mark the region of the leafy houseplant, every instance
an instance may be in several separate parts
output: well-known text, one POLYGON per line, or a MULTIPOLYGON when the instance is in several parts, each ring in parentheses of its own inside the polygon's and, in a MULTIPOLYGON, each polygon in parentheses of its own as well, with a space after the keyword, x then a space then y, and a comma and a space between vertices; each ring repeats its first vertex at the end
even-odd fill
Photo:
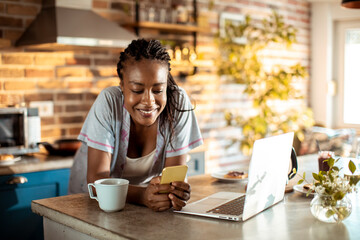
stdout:
POLYGON ((276 65, 267 71, 261 60, 262 55, 262 51, 271 45, 284 45, 289 46, 296 41, 296 34, 297 30, 293 27, 284 23, 283 18, 274 11, 269 20, 264 19, 260 25, 253 22, 249 16, 246 16, 245 21, 235 26, 230 22, 225 22, 224 36, 219 35, 216 39, 218 45, 221 50, 221 56, 217 62, 218 70, 218 74, 227 76, 236 83, 245 85, 244 93, 253 101, 253 108, 257 111, 253 116, 247 117, 232 110, 225 111, 225 118, 228 125, 242 128, 241 150, 246 154, 250 154, 255 140, 269 135, 273 135, 285 132, 294 131, 300 141, 304 139, 303 129, 313 125, 312 111, 304 106, 302 109, 293 109, 282 112, 275 107, 280 104, 284 104, 287 100, 303 98, 298 90, 293 85, 294 81, 307 77, 307 72, 304 66, 297 64, 289 67, 276 65), (244 43, 240 43, 236 40, 240 38, 245 39, 244 43))
MULTIPOLYGON (((319 171, 319 173, 312 173, 314 181, 309 190, 307 196, 311 191, 315 191, 317 194, 311 202, 311 212, 315 217, 324 222, 339 222, 348 217, 351 213, 351 203, 346 194, 357 190, 356 186, 360 179, 358 176, 353 175, 356 170, 355 164, 350 160, 348 165, 351 175, 342 177, 339 173, 341 169, 335 165, 339 160, 340 158, 336 159, 331 158, 324 160, 329 166, 329 171, 319 171)), ((299 185, 305 181, 305 174, 304 172, 298 183, 299 185)))

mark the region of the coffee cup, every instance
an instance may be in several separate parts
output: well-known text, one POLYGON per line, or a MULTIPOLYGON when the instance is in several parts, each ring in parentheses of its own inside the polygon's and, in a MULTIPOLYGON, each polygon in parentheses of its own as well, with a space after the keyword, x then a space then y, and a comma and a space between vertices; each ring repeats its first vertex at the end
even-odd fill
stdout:
POLYGON ((334 158, 335 156, 334 152, 330 151, 319 151, 318 154, 318 161, 319 171, 329 171, 329 166, 327 161, 324 161, 330 158, 334 158))
POLYGON ((97 180, 93 183, 89 183, 88 186, 89 194, 91 199, 96 199, 98 202, 101 209, 106 212, 112 212, 119 211, 123 209, 125 205, 127 194, 128 189, 129 181, 125 179, 115 178, 107 178, 105 179, 101 179, 97 180), (93 189, 95 187, 97 196, 94 196, 93 189))

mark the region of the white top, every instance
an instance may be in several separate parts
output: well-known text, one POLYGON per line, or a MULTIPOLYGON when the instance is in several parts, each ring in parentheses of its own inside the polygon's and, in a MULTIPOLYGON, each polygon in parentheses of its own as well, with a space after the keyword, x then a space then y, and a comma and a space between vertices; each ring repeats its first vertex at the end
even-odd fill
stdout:
POLYGON ((155 148, 152 152, 145 156, 138 158, 130 158, 126 156, 126 161, 123 172, 123 177, 127 179, 133 184, 141 184, 142 182, 141 180, 149 175, 155 154, 156 150, 155 148))

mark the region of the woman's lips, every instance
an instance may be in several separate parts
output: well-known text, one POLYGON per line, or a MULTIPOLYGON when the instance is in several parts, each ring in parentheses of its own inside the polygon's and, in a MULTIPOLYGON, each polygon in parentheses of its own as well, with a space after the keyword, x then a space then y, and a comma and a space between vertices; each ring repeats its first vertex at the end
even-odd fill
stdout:
POLYGON ((156 109, 149 110, 137 109, 144 118, 148 118, 153 116, 153 113, 154 115, 157 109, 156 109))

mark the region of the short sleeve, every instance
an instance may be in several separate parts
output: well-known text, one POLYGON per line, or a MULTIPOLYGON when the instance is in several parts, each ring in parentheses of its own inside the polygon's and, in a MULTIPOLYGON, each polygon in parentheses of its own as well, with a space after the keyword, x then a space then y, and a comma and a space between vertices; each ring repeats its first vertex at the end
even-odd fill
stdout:
POLYGON ((194 111, 191 103, 190 100, 185 91, 180 88, 180 94, 179 98, 181 109, 190 110, 182 112, 178 111, 176 118, 175 132, 173 137, 172 144, 167 143, 166 150, 166 157, 172 157, 182 155, 204 143, 201 134, 194 111))
POLYGON ((90 147, 107 152, 113 153, 114 148, 115 144, 115 135, 114 128, 115 124, 114 113, 114 102, 115 100, 110 91, 103 90, 98 96, 91 108, 85 121, 81 131, 78 137, 78 139, 86 143, 90 147))

